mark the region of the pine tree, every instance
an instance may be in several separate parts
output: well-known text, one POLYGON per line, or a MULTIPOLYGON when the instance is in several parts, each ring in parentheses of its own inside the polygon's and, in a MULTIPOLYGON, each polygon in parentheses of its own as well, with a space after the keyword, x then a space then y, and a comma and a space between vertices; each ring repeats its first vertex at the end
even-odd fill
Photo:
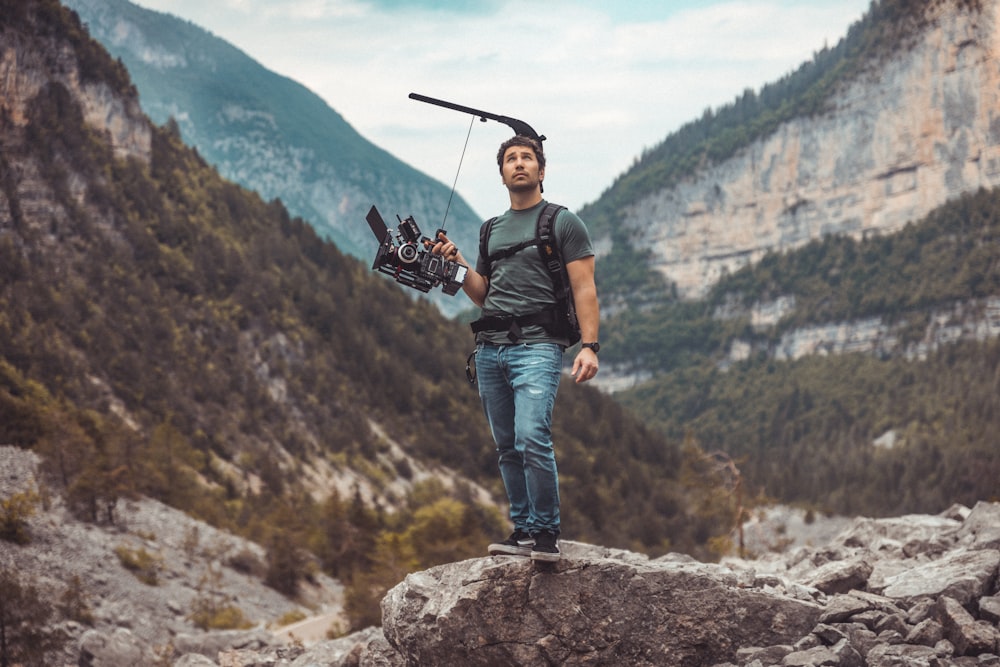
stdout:
POLYGON ((34 584, 22 584, 14 571, 3 569, 0 573, 0 667, 19 665, 26 667, 45 666, 47 654, 61 649, 67 638, 60 632, 47 629, 46 624, 54 611, 34 584))

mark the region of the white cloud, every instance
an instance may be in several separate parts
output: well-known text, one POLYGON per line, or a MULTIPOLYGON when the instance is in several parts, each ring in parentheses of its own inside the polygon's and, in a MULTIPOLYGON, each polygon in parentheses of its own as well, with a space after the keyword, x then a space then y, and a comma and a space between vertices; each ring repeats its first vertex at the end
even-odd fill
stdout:
MULTIPOLYGON (((793 70, 826 44, 833 46, 867 7, 868 0, 807 1, 757 0, 699 3, 658 3, 643 5, 613 2, 554 0, 545 3, 505 0, 474 12, 460 2, 455 11, 411 5, 389 10, 362 0, 227 0, 219 4, 195 0, 138 0, 139 4, 183 17, 230 41, 273 70, 297 80, 319 94, 369 140, 428 174, 451 186, 472 118, 406 99, 412 91, 524 120, 548 138, 549 167, 546 195, 575 208, 595 199, 638 155, 708 108, 728 103, 748 87, 755 89, 793 70), (615 13, 640 10, 645 21, 631 21, 615 13)), ((493 215, 508 204, 493 162, 496 147, 511 131, 499 123, 474 123, 457 190, 481 216, 493 215)))

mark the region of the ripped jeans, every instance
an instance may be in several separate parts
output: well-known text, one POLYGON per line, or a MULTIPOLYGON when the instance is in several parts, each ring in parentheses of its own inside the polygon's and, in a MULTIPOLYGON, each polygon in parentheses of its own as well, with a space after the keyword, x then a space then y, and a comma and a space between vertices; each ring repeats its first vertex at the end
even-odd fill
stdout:
POLYGON ((560 378, 563 348, 555 343, 502 345, 479 344, 475 362, 481 401, 499 454, 499 467, 510 505, 510 516, 515 528, 530 533, 545 529, 559 533, 560 525, 558 475, 551 433, 552 413, 560 378))

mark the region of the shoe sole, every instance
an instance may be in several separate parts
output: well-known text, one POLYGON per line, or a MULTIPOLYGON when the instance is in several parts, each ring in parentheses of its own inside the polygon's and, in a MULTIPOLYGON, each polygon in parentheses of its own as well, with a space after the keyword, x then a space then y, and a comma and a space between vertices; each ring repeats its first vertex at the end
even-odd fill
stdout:
POLYGON ((532 551, 530 547, 512 547, 504 545, 490 545, 488 548, 489 555, 501 555, 524 556, 526 557, 531 555, 532 551))
POLYGON ((561 553, 555 553, 532 551, 530 556, 533 561, 552 562, 558 562, 561 558, 561 553))

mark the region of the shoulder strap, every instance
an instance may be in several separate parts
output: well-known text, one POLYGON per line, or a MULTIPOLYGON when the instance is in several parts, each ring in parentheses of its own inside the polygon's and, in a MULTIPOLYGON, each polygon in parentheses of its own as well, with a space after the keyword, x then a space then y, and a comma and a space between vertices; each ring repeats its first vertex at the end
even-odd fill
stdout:
POLYGON ((560 267, 561 259, 553 230, 555 218, 566 207, 548 202, 540 213, 536 223, 535 237, 498 251, 492 254, 488 253, 488 242, 491 230, 496 217, 490 219, 484 222, 480 230, 480 243, 479 247, 480 257, 484 258, 488 273, 487 278, 496 260, 508 258, 529 247, 537 246, 542 254, 542 259, 550 274, 560 267))
POLYGON ((536 238, 541 258, 551 278, 557 303, 557 314, 561 319, 561 327, 559 331, 567 337, 571 346, 580 340, 580 332, 570 282, 554 228, 557 215, 567 207, 549 203, 542 212, 537 223, 536 238))
POLYGON ((481 225, 479 241, 479 255, 483 260, 486 267, 486 272, 485 277, 489 278, 491 274, 494 258, 490 257, 488 253, 488 242, 492 226, 496 219, 496 216, 487 220, 481 225))
POLYGON ((562 280, 563 265, 561 255, 554 231, 555 217, 566 207, 548 202, 539 217, 536 228, 536 237, 535 241, 540 251, 542 260, 558 289, 562 280))

